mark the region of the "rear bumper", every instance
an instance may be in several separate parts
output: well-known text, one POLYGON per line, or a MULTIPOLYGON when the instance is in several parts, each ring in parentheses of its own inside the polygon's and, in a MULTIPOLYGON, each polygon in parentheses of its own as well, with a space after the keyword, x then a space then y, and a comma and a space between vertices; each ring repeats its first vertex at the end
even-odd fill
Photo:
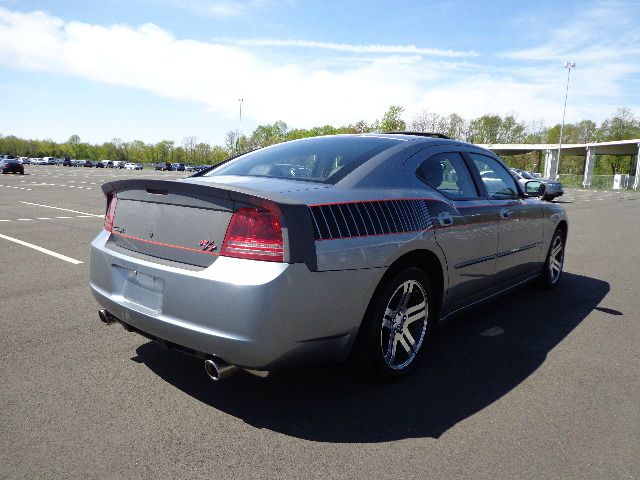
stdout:
POLYGON ((232 364, 247 368, 264 370, 284 367, 291 364, 340 361, 348 354, 374 289, 383 273, 382 269, 371 269, 325 272, 312 272, 303 264, 287 264, 220 257, 210 267, 200 270, 191 270, 155 263, 152 257, 144 260, 108 248, 109 234, 104 230, 91 244, 90 284, 92 292, 99 304, 117 318, 146 334, 207 355, 214 355, 232 364))

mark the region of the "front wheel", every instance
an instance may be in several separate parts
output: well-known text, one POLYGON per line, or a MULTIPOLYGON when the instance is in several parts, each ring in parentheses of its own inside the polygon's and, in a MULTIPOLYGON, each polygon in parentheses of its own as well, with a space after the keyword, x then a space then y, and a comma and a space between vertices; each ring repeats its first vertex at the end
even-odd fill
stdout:
POLYGON ((356 353, 360 369, 368 373, 373 373, 387 380, 395 379, 404 376, 414 367, 425 348, 425 343, 435 322, 433 304, 432 289, 428 278, 421 269, 411 267, 402 270, 377 290, 365 317, 356 347, 356 353))
POLYGON ((554 288, 560 281, 562 274, 564 261, 565 239, 563 231, 557 228, 551 240, 549 249, 543 270, 541 276, 541 282, 544 287, 550 289, 554 288))

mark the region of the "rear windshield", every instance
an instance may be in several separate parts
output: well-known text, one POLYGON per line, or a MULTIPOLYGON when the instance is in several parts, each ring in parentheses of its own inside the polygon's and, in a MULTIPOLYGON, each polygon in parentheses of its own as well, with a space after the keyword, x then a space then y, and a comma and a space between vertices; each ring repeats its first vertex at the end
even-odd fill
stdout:
POLYGON ((535 177, 528 172, 526 171, 518 171, 523 178, 528 179, 534 179, 537 177, 535 177))
POLYGON ((399 144, 399 139, 376 137, 333 136, 329 137, 319 137, 287 142, 251 152, 221 165, 204 176, 232 175, 281 178, 328 183, 334 183, 354 169, 376 155, 399 144))

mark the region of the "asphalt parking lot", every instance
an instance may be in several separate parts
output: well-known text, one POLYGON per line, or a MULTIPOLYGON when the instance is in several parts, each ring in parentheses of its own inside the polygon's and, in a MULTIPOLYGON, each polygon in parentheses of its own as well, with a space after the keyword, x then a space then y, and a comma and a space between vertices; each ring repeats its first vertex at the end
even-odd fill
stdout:
POLYGON ((180 178, 185 173, 29 166, 26 175, 0 175, 0 349, 0 478, 490 478, 556 478, 633 479, 640 475, 640 193, 569 190, 559 201, 567 210, 571 221, 563 282, 553 293, 529 287, 465 315, 441 329, 424 363, 409 379, 393 384, 370 384, 337 366, 278 373, 265 380, 243 373, 217 384, 208 380, 200 361, 165 351, 141 337, 99 322, 96 305, 88 289, 89 243, 103 225, 104 201, 99 185, 114 178, 133 177, 180 178))

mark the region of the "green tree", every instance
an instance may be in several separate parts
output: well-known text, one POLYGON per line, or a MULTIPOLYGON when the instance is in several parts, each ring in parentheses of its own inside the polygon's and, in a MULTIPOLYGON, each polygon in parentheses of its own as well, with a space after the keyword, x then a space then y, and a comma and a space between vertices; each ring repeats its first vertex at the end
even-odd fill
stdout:
POLYGON ((383 132, 402 131, 406 130, 406 123, 401 117, 405 110, 403 107, 396 105, 391 105, 388 109, 379 122, 378 129, 383 132))

